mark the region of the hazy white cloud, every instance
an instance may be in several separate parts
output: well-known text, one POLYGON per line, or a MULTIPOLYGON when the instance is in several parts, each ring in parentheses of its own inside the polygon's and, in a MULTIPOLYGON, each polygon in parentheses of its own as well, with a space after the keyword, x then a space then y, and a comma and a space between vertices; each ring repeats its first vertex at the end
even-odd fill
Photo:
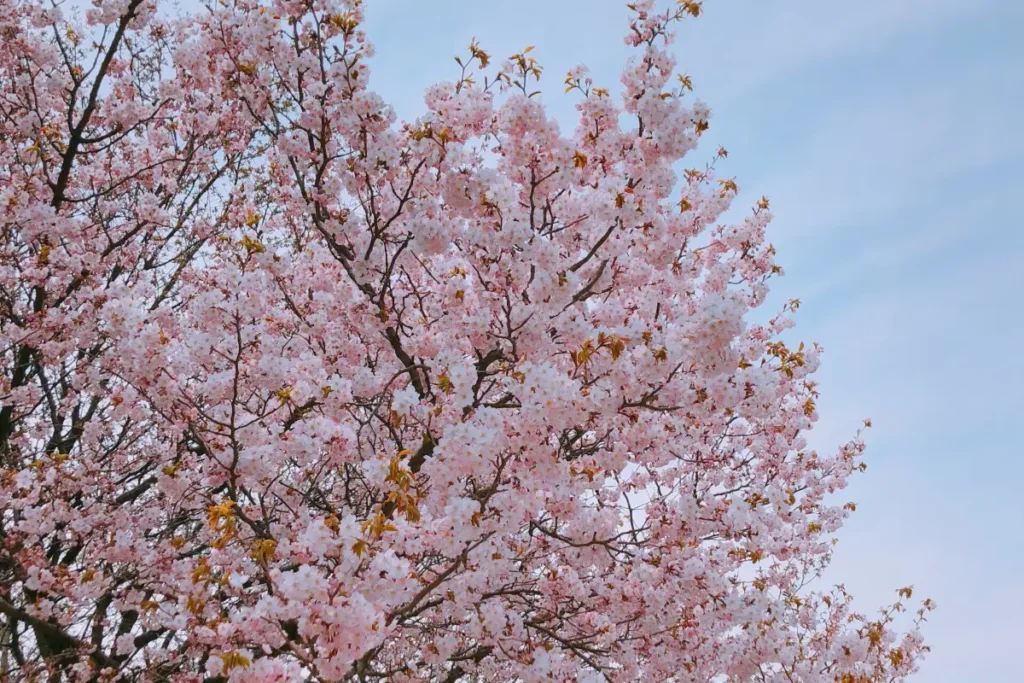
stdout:
POLYGON ((935 30, 945 25, 985 13, 999 4, 999 0, 861 0, 855 2, 833 2, 818 0, 718 0, 705 3, 705 15, 682 32, 683 51, 687 56, 687 68, 706 78, 698 81, 720 108, 753 90, 760 91, 770 88, 810 67, 848 56, 876 54, 890 42, 935 30))
MULTIPOLYGON (((842 102, 811 123, 799 148, 767 179, 776 189, 774 196, 781 231, 798 234, 819 233, 839 223, 845 228, 862 223, 869 228, 893 212, 931 199, 938 183, 961 177, 967 178, 989 167, 1019 157, 1024 150, 1024 139, 1019 132, 1019 108, 1024 101, 1012 102, 993 84, 976 81, 977 67, 949 74, 951 80, 963 80, 969 87, 953 91, 946 82, 919 83, 880 92, 875 88, 842 102)), ((951 203, 949 194, 935 197, 954 210, 971 201, 969 194, 951 203)))

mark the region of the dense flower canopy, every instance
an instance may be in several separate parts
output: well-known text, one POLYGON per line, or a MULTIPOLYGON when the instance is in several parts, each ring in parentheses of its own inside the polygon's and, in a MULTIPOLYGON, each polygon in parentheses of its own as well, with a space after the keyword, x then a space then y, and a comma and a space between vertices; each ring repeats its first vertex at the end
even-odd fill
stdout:
POLYGON ((904 680, 926 650, 912 618, 906 635, 893 626, 912 591, 873 619, 853 612, 843 588, 817 593, 806 586, 828 563, 832 536, 850 510, 832 497, 862 465, 859 438, 826 455, 808 450, 804 436, 815 420, 817 346, 789 348, 779 340, 796 302, 762 325, 747 320, 779 270, 764 232, 771 217, 766 199, 735 225, 717 224, 739 190, 709 164, 682 164, 708 126, 709 109, 692 98, 670 50, 672 23, 701 14, 698 2, 632 4, 626 41, 635 49, 618 86, 597 87, 583 66, 566 75, 566 96, 578 99, 576 130, 563 134, 534 91, 542 70, 528 49, 497 65, 477 42, 457 60, 456 80, 429 87, 422 117, 405 123, 368 87, 372 48, 360 27, 365 10, 359 0, 221 0, 175 20, 149 0, 96 0, 83 16, 39 0, 0 0, 0 622, 3 674, 17 681, 766 681, 855 683, 904 680))

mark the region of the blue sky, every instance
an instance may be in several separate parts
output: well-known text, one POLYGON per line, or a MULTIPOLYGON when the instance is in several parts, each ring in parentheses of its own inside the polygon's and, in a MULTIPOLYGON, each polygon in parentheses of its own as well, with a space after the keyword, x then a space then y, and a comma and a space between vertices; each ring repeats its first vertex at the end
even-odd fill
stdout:
MULTIPOLYGON (((706 0, 704 17, 684 25, 674 49, 714 116, 701 160, 721 144, 731 152, 722 172, 738 176, 744 207, 767 194, 777 217, 770 234, 788 275, 775 284, 774 305, 796 296, 803 300, 796 332, 825 346, 820 424, 811 441, 823 450, 843 442, 869 415, 876 426, 867 433, 869 469, 846 492, 860 507, 841 534, 832 579, 844 581, 865 611, 891 599, 896 588, 910 583, 939 604, 925 632, 935 650, 917 680, 921 683, 1012 682, 1022 680, 1016 651, 1024 638, 1024 466, 1018 450, 1024 410, 1024 304, 1024 192, 1022 112, 1024 93, 1024 3, 1010 0, 706 0)), ((531 45, 546 70, 543 99, 570 132, 574 100, 561 94, 561 79, 571 65, 588 63, 599 85, 615 86, 627 51, 623 43, 625 0, 368 0, 368 30, 378 47, 371 83, 408 119, 420 114, 423 89, 431 82, 456 77, 454 57, 474 36, 497 58, 531 45)))

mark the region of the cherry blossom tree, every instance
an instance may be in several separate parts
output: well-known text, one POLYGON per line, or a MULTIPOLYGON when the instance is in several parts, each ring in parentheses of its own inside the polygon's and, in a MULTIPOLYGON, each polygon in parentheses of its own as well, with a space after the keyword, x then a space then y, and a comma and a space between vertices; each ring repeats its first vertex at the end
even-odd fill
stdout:
POLYGON ((926 650, 917 628, 930 602, 898 624, 912 589, 875 617, 857 614, 842 586, 822 593, 812 582, 828 564, 833 535, 854 506, 834 502, 850 475, 863 467, 860 437, 825 455, 808 449, 804 435, 816 420, 818 346, 789 348, 780 340, 798 301, 762 325, 747 321, 781 271, 764 233, 771 217, 766 198, 736 224, 717 223, 739 191, 711 162, 685 166, 710 118, 671 56, 672 26, 701 14, 700 2, 632 4, 626 41, 634 50, 617 86, 595 84, 582 65, 567 74, 564 96, 577 99, 578 122, 569 134, 545 114, 537 89, 542 69, 528 48, 497 65, 476 41, 458 58, 453 80, 429 87, 422 117, 406 123, 368 86, 373 49, 360 27, 365 11, 360 0, 220 0, 185 18, 173 18, 150 0, 96 0, 84 14, 44 0, 0 0, 0 623, 3 676, 12 681, 767 681, 857 683, 905 680, 926 650))

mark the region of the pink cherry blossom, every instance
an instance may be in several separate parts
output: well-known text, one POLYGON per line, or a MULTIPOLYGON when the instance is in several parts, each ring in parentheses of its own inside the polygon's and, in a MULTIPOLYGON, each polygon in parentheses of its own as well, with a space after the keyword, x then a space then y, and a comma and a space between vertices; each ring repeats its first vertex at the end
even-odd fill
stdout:
POLYGON ((874 618, 855 613, 845 589, 809 590, 830 559, 831 539, 853 507, 834 498, 863 466, 860 435, 829 454, 807 450, 805 434, 815 422, 820 347, 781 343, 798 301, 761 326, 749 321, 780 269, 766 232, 772 216, 764 198, 737 224, 717 225, 741 190, 711 162, 691 161, 711 116, 668 50, 675 22, 700 14, 700 2, 633 3, 625 41, 635 49, 617 84, 601 85, 580 65, 563 81, 580 117, 571 130, 549 117, 537 92, 543 69, 531 49, 496 61, 474 41, 451 80, 428 88, 422 117, 404 123, 371 88, 372 55, 360 0, 216 2, 174 21, 150 0, 96 0, 82 19, 36 0, 0 0, 0 363, 0 644, 5 680, 96 681, 783 681, 807 683, 904 681, 927 651, 918 628, 931 602, 903 624, 912 589, 874 618))

